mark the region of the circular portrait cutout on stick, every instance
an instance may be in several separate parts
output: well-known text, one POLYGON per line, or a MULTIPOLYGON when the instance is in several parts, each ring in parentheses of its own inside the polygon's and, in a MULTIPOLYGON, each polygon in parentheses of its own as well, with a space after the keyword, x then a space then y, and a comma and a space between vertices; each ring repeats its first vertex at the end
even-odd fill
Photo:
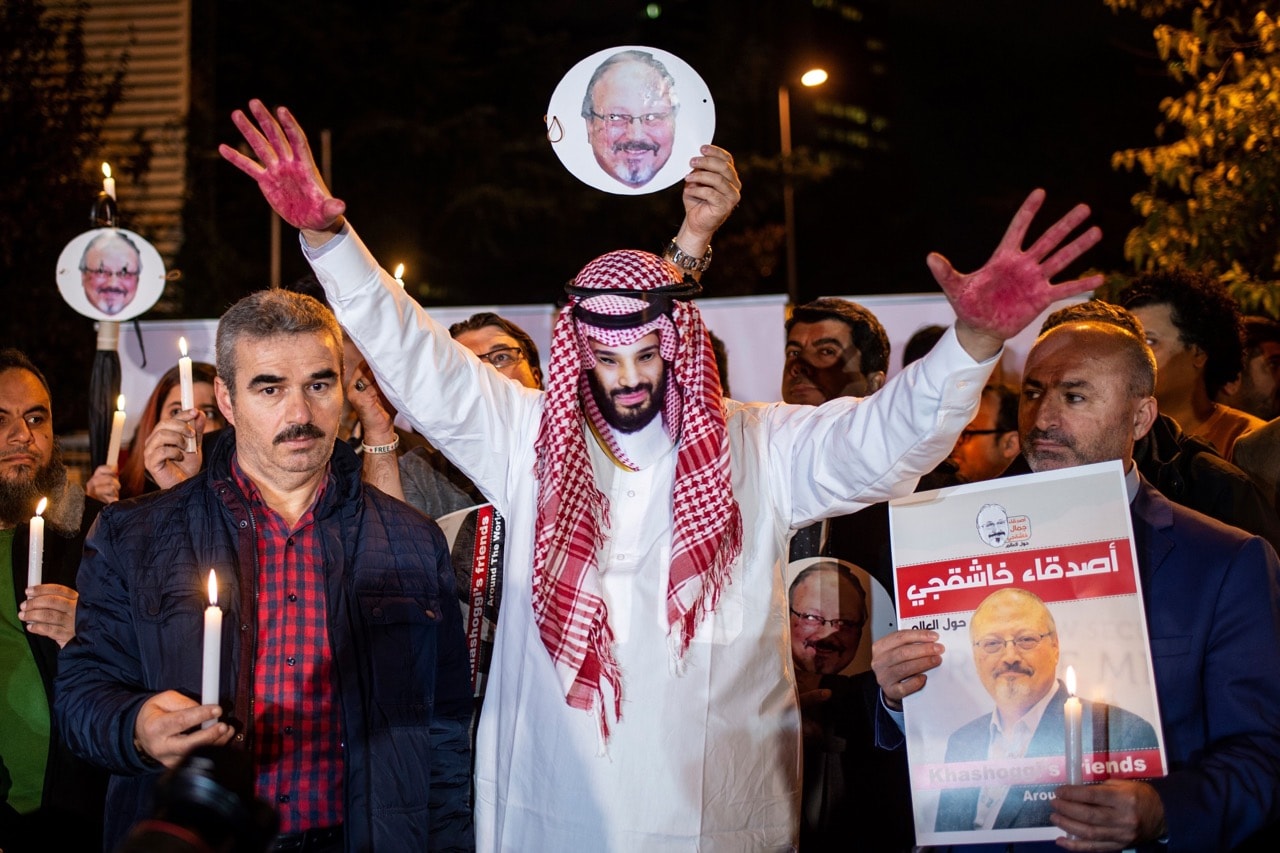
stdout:
POLYGON ((63 300, 80 314, 95 320, 123 321, 134 318, 151 308, 162 294, 166 276, 163 262, 155 247, 135 232, 116 228, 101 228, 79 234, 64 248, 57 262, 56 278, 63 300))
POLYGON ((793 561, 785 568, 790 614, 790 633, 794 663, 800 670, 821 675, 834 674, 853 675, 870 670, 872 643, 897 629, 891 594, 863 568, 845 560, 820 556, 793 561))
POLYGON ((563 77, 553 93, 546 117, 548 139, 560 160, 571 173, 590 186, 614 194, 635 195, 660 191, 680 181, 689 171, 689 160, 698 155, 700 147, 712 141, 715 126, 714 105, 706 83, 687 63, 667 51, 641 46, 623 46, 600 51, 579 62, 563 77))

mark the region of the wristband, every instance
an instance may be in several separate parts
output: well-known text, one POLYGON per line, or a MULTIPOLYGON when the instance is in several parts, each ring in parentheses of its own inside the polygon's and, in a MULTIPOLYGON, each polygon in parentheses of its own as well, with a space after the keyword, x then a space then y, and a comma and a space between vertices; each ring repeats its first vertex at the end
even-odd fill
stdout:
POLYGON ((363 453, 376 455, 383 454, 394 453, 397 449, 400 443, 400 439, 398 434, 392 443, 371 446, 362 442, 361 447, 363 453))
POLYGON ((712 249, 709 245, 704 255, 700 259, 683 252, 673 238, 666 246, 663 253, 664 257, 677 266, 687 271, 701 273, 705 272, 709 266, 712 258, 712 249))

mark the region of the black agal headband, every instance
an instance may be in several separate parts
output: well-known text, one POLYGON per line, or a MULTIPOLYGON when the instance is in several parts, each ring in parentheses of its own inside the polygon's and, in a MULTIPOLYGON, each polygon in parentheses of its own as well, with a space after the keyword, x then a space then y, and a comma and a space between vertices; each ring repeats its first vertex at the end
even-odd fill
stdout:
POLYGON ((579 286, 570 281, 565 287, 565 293, 580 300, 573 306, 573 315, 577 321, 601 328, 614 329, 632 328, 646 323, 662 315, 670 313, 673 301, 680 300, 686 301, 700 296, 702 291, 701 285, 687 274, 681 283, 643 290, 626 288, 597 289, 579 286), (617 296, 635 299, 645 303, 644 307, 630 314, 617 315, 592 312, 584 307, 585 300, 603 296, 617 296))

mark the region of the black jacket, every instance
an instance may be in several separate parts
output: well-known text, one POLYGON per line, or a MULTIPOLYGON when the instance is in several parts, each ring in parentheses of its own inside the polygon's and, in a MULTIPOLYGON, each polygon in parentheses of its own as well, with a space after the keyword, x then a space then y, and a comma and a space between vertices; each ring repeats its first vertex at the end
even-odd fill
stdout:
MULTIPOLYGON (((106 773, 77 758, 67 747, 52 713, 54 702, 54 681, 58 671, 60 647, 52 639, 27 632, 27 640, 45 688, 51 715, 50 739, 41 808, 33 814, 19 816, 6 804, 0 804, 0 848, 9 853, 48 849, 50 837, 71 848, 89 850, 101 848, 106 773)), ((82 556, 85 534, 103 507, 98 501, 86 497, 79 528, 65 529, 47 523, 43 563, 43 580, 76 589, 76 572, 82 556)), ((15 529, 12 554, 13 582, 20 600, 27 583, 29 524, 23 523, 15 529)))

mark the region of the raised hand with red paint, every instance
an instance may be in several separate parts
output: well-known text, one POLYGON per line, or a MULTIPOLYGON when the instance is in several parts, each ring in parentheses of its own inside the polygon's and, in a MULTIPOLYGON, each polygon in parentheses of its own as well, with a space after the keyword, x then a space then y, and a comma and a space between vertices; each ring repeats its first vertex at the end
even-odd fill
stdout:
POLYGON ((256 161, 226 144, 219 145, 219 153, 229 162, 256 180, 269 205, 289 224, 301 230, 310 245, 322 245, 342 228, 345 203, 331 194, 317 168, 304 132, 286 107, 278 107, 274 117, 260 100, 254 99, 248 104, 253 120, 237 109, 231 118, 257 157, 256 161))
POLYGON ((1044 190, 1037 189, 1030 194, 1015 215, 998 247, 987 263, 973 273, 961 274, 941 254, 931 253, 926 261, 957 315, 956 330, 958 339, 971 356, 980 362, 995 355, 1004 341, 1020 332, 1053 302, 1094 289, 1102 284, 1102 276, 1098 275, 1056 284, 1049 281, 1101 240, 1101 230, 1093 226, 1066 244, 1062 245, 1071 232, 1088 218, 1090 211, 1087 205, 1079 204, 1052 226, 1028 249, 1021 248, 1029 227, 1045 198, 1044 190))

